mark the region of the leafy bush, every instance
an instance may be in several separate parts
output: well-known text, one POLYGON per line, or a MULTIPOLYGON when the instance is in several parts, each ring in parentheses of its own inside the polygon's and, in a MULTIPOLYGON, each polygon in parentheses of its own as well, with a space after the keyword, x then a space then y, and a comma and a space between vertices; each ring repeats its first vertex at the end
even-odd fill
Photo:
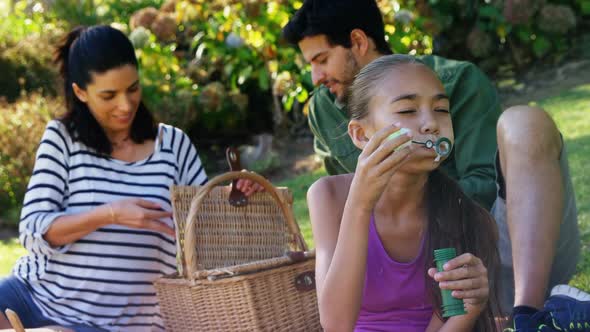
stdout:
POLYGON ((9 101, 14 101, 23 93, 41 90, 43 93, 54 96, 57 94, 57 87, 56 83, 58 74, 52 62, 51 53, 46 51, 52 47, 46 42, 34 37, 29 37, 14 44, 10 44, 0 45, 0 72, 4 73, 0 78, 0 92, 9 101))
POLYGON ((50 4, 47 9, 48 15, 55 20, 67 22, 71 26, 83 25, 108 24, 115 22, 124 23, 128 20, 132 13, 138 10, 148 7, 159 7, 165 1, 161 0, 82 0, 78 1, 64 0, 54 0, 52 1, 45 1, 46 4, 50 4))
POLYGON ((307 97, 312 85, 303 77, 309 73, 300 70, 298 65, 304 66, 301 57, 295 49, 280 44, 280 30, 295 9, 288 5, 280 6, 277 1, 266 2, 251 1, 244 3, 233 2, 223 6, 223 1, 169 1, 158 9, 150 7, 135 12, 129 20, 130 38, 138 49, 138 54, 141 63, 145 97, 148 104, 155 112, 158 118, 184 128, 198 139, 208 139, 212 136, 234 139, 273 129, 273 112, 291 111, 294 107, 300 111, 307 97), (289 72, 293 74, 278 96, 272 94, 272 87, 280 77, 289 72), (278 97, 278 105, 272 101, 278 97), (174 31, 174 39, 169 38, 174 31))
POLYGON ((204 132, 213 132, 226 135, 235 132, 249 133, 273 129, 273 118, 275 130, 280 124, 276 113, 285 111, 289 112, 305 101, 311 88, 304 62, 298 51, 281 43, 280 30, 301 3, 296 1, 267 1, 226 2, 220 1, 178 1, 175 8, 175 14, 178 22, 177 49, 188 62, 188 73, 198 86, 199 92, 199 124, 204 132), (280 77, 285 77, 280 73, 290 73, 290 80, 281 91, 275 90, 274 97, 272 88, 280 77), (272 98, 277 98, 281 102, 274 104, 272 98))
POLYGON ((45 97, 38 93, 34 93, 25 98, 19 99, 14 103, 0 102, 0 141, 0 204, 2 210, 20 205, 33 168, 37 147, 48 121, 56 116, 59 111, 64 109, 63 105, 55 99, 45 97))
POLYGON ((460 0, 448 1, 428 0, 430 1, 417 1, 415 11, 433 27, 432 31, 434 37, 433 52, 454 58, 471 60, 481 65, 490 72, 496 70, 499 64, 511 64, 521 67, 538 59, 559 60, 571 45, 571 36, 575 31, 577 23, 590 15, 590 9, 585 0, 507 0, 473 1, 460 0))
POLYGON ((52 23, 44 16, 43 6, 26 7, 26 2, 22 1, 16 3, 11 14, 6 17, 0 18, 0 74, 0 95, 12 102, 21 95, 28 92, 40 90, 49 95, 55 95, 57 74, 55 67, 52 63, 52 51, 55 43, 63 32, 62 27, 52 23))
MULTIPOLYGON (((142 68, 144 95, 148 104, 160 119, 183 128, 196 138, 223 137, 236 138, 274 129, 275 133, 283 133, 283 129, 303 123, 302 108, 312 88, 309 69, 297 49, 284 44, 280 39, 280 29, 302 4, 302 0, 238 1, 214 0, 87 0, 76 2, 60 0, 38 2, 30 1, 16 1, 13 12, 1 25, 0 36, 13 36, 11 40, 23 40, 27 35, 40 36, 47 31, 63 31, 77 24, 110 24, 128 33, 137 49, 142 68)), ((584 0, 502 0, 480 1, 455 0, 451 1, 429 0, 378 0, 384 16, 386 35, 395 52, 415 54, 435 53, 454 58, 472 60, 488 70, 494 70, 501 64, 511 63, 521 66, 540 58, 558 59, 569 46, 569 36, 590 11, 584 0)), ((6 54, 23 54, 20 58, 0 63, 6 73, 0 93, 15 98, 22 87, 28 91, 41 86, 50 93, 55 85, 47 83, 51 80, 41 68, 46 68, 48 53, 32 49, 24 52, 2 52, 6 54)), ((36 45, 36 38, 24 44, 36 45)))
MULTIPOLYGON (((163 70, 153 72, 149 75, 155 84, 150 97, 155 105, 162 101, 177 118, 191 120, 182 122, 197 138, 231 136, 237 132, 250 133, 273 127, 276 135, 282 128, 295 125, 311 90, 309 67, 303 60, 297 49, 283 44, 279 37, 281 28, 301 5, 303 1, 263 1, 179 0, 167 2, 159 8, 151 7, 142 9, 133 14, 129 24, 132 29, 131 36, 144 41, 137 42, 146 60, 155 53, 171 59, 163 63, 163 70), (169 97, 176 101, 174 94, 181 97, 178 104, 167 102, 169 97), (174 105, 182 105, 181 109, 170 110, 174 105), (152 36, 149 43, 145 43, 147 35, 152 36), (171 39, 172 31, 176 32, 175 39, 171 39)), ((569 45, 568 38, 579 20, 574 13, 583 8, 581 0, 564 0, 554 3, 543 0, 446 1, 430 0, 408 0, 400 1, 378 0, 384 18, 386 35, 396 53, 424 54, 435 53, 455 58, 474 61, 489 71, 497 69, 499 64, 513 64, 519 66, 549 55, 557 59, 569 45)))

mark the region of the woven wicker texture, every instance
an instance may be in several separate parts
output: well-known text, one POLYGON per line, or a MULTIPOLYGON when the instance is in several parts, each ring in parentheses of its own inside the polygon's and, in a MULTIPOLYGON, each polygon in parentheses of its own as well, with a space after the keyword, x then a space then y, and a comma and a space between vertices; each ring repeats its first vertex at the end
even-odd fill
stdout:
MULTIPOLYGON (((290 240, 287 226, 281 209, 269 193, 259 193, 250 197, 248 207, 233 207, 227 203, 231 188, 227 186, 215 186, 204 199, 196 217, 198 250, 197 257, 200 266, 199 270, 234 265, 254 260, 282 256, 289 245, 290 240)), ((179 272, 183 274, 182 267, 186 264, 182 248, 184 246, 186 222, 191 203, 203 186, 173 186, 171 191, 174 217, 177 234, 177 250, 182 264, 179 272)), ((276 188, 281 199, 291 211, 292 195, 287 188, 276 188)))
POLYGON ((296 263, 285 255, 287 251, 305 251, 306 247, 291 211, 292 196, 286 188, 276 189, 263 178, 253 173, 231 172, 216 177, 203 187, 173 187, 172 194, 180 257, 185 267, 180 275, 160 278, 155 284, 167 331, 320 331, 320 327, 315 288, 301 290, 296 287, 296 280, 301 280, 301 275, 313 273, 315 261, 312 253, 296 263), (234 178, 247 178, 260 183, 267 191, 250 196, 248 206, 235 208, 228 203, 230 189, 218 185, 234 178))

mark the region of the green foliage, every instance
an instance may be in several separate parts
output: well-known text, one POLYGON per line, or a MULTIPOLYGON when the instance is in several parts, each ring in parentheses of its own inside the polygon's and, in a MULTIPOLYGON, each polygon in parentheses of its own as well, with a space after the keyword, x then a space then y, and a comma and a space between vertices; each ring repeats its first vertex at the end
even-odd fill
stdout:
MULTIPOLYGON (((19 1, 15 1, 11 9, 11 12, 7 11, 0 13, 0 44, 9 41, 18 41, 30 37, 50 36, 61 33, 65 23, 57 21, 51 18, 51 14, 47 12, 47 8, 40 2, 19 1)), ((5 8, 9 6, 5 3, 13 2, 9 0, 3 0, 5 8)))
POLYGON ((22 94, 39 90, 46 94, 53 95, 57 95, 57 88, 56 84, 58 75, 55 69, 51 62, 51 54, 44 50, 50 49, 49 44, 39 41, 38 39, 29 37, 16 43, 8 42, 0 45, 0 72, 4 74, 0 76, 0 90, 5 98, 9 101, 14 101, 22 94), (40 52, 42 48, 44 51, 40 52))
MULTIPOLYGON (((0 93, 13 99, 19 96, 21 90, 29 91, 40 88, 49 93, 56 92, 49 50, 58 35, 79 24, 111 24, 129 34, 137 49, 141 64, 145 100, 159 119, 181 127, 198 139, 213 137, 241 137, 280 126, 277 119, 290 117, 272 117, 273 112, 300 112, 312 89, 309 68, 296 48, 284 44, 280 37, 281 28, 302 4, 302 0, 240 1, 210 0, 65 0, 43 1, 24 0, 15 2, 10 15, 5 15, 0 25, 0 69, 7 74, 0 78, 0 93)), ((378 0, 384 19, 386 35, 395 53, 421 54, 436 53, 456 58, 473 60, 489 70, 507 62, 523 65, 537 58, 557 58, 568 49, 571 33, 588 12, 587 0, 505 0, 479 1, 457 0, 450 1, 432 0, 378 0)), ((3 0, 6 8, 11 1, 3 0)))
POLYGON ((33 94, 26 98, 20 99, 15 103, 9 104, 5 102, 0 103, 0 142, 0 204, 3 214, 8 210, 21 204, 34 164, 36 150, 48 121, 56 115, 58 111, 63 110, 63 106, 54 99, 44 97, 39 94, 33 94))
POLYGON ((85 25, 106 24, 114 22, 118 22, 122 23, 127 21, 133 12, 149 6, 160 6, 164 0, 81 0, 77 1, 65 0, 54 0, 48 10, 49 14, 53 19, 66 22, 72 27, 79 25, 85 25))
POLYGON ((201 112, 199 121, 203 121, 208 132, 241 131, 271 129, 269 123, 272 92, 282 101, 283 108, 287 111, 291 110, 296 99, 304 103, 312 86, 304 86, 306 71, 301 71, 299 67, 305 67, 301 56, 296 49, 281 44, 279 32, 290 16, 302 3, 295 1, 286 4, 275 1, 253 1, 225 3, 221 1, 179 1, 176 6, 176 16, 179 23, 177 41, 178 49, 185 52, 185 58, 189 61, 187 70, 190 76, 199 87, 200 93, 198 108, 201 112), (248 95, 240 105, 230 97, 230 103, 222 103, 227 96, 238 95, 248 95), (255 126, 262 116, 267 118, 267 126, 255 126), (254 100, 254 95, 263 95, 259 100, 254 100))
POLYGON ((196 86, 190 78, 185 75, 181 69, 179 60, 174 53, 175 45, 170 45, 158 43, 154 35, 147 31, 148 40, 145 45, 137 50, 137 54, 140 65, 140 72, 144 99, 151 110, 159 121, 185 128, 196 119, 197 113, 194 108, 197 96, 196 86))
POLYGON ((180 126, 197 138, 249 136, 257 132, 271 130, 273 125, 271 113, 273 94, 281 101, 280 106, 287 112, 297 107, 299 111, 312 89, 308 69, 302 71, 298 68, 305 66, 300 54, 296 49, 280 44, 280 30, 301 3, 296 1, 291 5, 282 5, 277 1, 250 1, 244 2, 204 1, 168 1, 158 9, 150 7, 134 12, 129 21, 130 37, 136 46, 142 69, 142 80, 146 102, 160 120, 180 126), (170 31, 174 32, 174 38, 170 39, 170 31))
POLYGON ((435 37, 434 52, 455 58, 468 59, 481 64, 491 63, 495 65, 502 63, 512 63, 520 67, 537 59, 550 57, 552 61, 558 59, 571 45, 571 36, 580 20, 584 19, 580 14, 586 15, 584 0, 515 0, 469 1, 465 0, 445 1, 429 0, 427 5, 422 1, 415 2, 423 6, 419 12, 435 26, 434 33, 435 37))
POLYGON ((590 1, 586 0, 576 0, 577 4, 581 11, 582 15, 586 16, 590 15, 590 1))
POLYGON ((42 6, 33 6, 28 9, 26 1, 20 1, 15 3, 12 14, 5 17, 0 17, 0 74, 0 97, 4 97, 10 101, 13 101, 23 93, 40 90, 45 94, 55 95, 57 91, 56 86, 57 73, 54 66, 51 62, 53 44, 62 32, 61 28, 58 24, 50 23, 44 15, 44 10, 42 6))
POLYGON ((433 44, 432 35, 434 30, 433 20, 421 14, 421 11, 426 9, 426 5, 419 2, 409 1, 401 1, 397 2, 380 0, 378 2, 382 12, 385 26, 386 35, 394 53, 411 54, 429 54, 433 52, 433 44))

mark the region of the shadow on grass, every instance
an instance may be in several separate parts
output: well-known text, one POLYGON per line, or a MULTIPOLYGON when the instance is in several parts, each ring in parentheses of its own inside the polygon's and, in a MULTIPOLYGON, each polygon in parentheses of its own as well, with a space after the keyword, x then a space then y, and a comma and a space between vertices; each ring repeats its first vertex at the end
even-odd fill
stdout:
POLYGON ((539 103, 544 107, 550 108, 556 104, 564 104, 587 103, 590 95, 590 85, 584 84, 565 91, 559 95, 553 96, 539 103))

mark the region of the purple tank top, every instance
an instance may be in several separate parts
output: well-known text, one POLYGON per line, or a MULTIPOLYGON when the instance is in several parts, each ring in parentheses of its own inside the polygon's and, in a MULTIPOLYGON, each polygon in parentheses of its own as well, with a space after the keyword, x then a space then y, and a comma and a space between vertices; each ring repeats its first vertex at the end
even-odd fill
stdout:
POLYGON ((429 298, 424 279, 426 275, 424 269, 425 259, 423 238, 418 256, 412 261, 407 263, 395 262, 387 253, 376 230, 374 216, 371 216, 368 245, 367 267, 360 314, 355 327, 355 332, 376 331, 387 331, 424 332, 433 314, 432 304, 429 298))

